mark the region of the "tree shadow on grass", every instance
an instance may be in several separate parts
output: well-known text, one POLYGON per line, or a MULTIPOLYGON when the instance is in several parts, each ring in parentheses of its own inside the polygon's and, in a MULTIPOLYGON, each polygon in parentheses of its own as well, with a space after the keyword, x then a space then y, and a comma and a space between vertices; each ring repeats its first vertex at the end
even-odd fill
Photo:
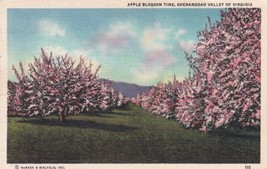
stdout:
POLYGON ((116 115, 129 116, 130 114, 129 113, 115 112, 103 112, 103 114, 108 115, 116 115))
POLYGON ((114 118, 110 115, 106 115, 105 113, 86 113, 88 112, 81 114, 87 116, 91 117, 95 117, 108 118, 114 118))
POLYGON ((234 129, 236 130, 230 129, 219 129, 215 130, 209 133, 211 135, 215 135, 221 137, 229 137, 236 138, 249 139, 260 140, 260 131, 256 130, 248 130, 234 129))
POLYGON ((101 112, 95 112, 97 113, 93 112, 93 113, 89 112, 85 112, 82 114, 88 116, 101 117, 106 118, 110 118, 115 117, 112 115, 118 115, 127 116, 131 115, 129 113, 119 112, 105 111, 101 112))
POLYGON ((125 132, 135 130, 139 129, 138 128, 129 126, 114 124, 98 123, 93 121, 77 120, 73 120, 71 119, 64 122, 59 122, 58 120, 54 119, 27 119, 23 120, 21 120, 17 122, 23 123, 27 123, 35 125, 50 126, 58 126, 67 127, 86 128, 95 129, 108 131, 111 132, 125 132))

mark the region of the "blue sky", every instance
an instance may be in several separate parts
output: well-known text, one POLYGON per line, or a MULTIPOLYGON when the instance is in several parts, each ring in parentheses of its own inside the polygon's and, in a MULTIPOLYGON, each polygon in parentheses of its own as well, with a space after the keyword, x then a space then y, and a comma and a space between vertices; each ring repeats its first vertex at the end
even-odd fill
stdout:
POLYGON ((10 80, 15 80, 14 72, 10 69, 13 63, 17 68, 20 61, 26 66, 30 62, 32 62, 34 56, 40 56, 40 48, 44 48, 48 52, 52 51, 53 55, 64 55, 67 53, 76 59, 81 55, 93 63, 95 68, 100 64, 101 68, 99 74, 101 78, 106 78, 111 80, 128 82, 143 85, 153 85, 160 81, 168 81, 173 79, 174 73, 179 81, 188 76, 188 67, 184 55, 184 51, 191 53, 197 41, 197 32, 204 29, 208 15, 213 23, 220 20, 220 9, 152 9, 8 9, 8 75, 10 80))

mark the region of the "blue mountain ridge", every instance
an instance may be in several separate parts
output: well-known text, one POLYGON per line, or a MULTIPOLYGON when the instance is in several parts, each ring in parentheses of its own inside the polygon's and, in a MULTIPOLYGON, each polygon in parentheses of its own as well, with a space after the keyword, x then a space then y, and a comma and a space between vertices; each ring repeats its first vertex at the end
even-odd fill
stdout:
POLYGON ((139 94, 140 94, 149 90, 153 86, 143 86, 132 83, 122 82, 118 82, 110 80, 104 79, 100 79, 111 84, 111 86, 116 92, 120 92, 125 96, 130 98, 135 97, 139 94))

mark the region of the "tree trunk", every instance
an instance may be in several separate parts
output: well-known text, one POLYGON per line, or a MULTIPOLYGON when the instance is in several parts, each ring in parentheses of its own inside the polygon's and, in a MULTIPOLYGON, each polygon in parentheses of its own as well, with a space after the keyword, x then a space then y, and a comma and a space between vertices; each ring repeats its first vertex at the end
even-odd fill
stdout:
POLYGON ((65 113, 60 113, 59 120, 61 122, 65 122, 66 121, 66 117, 65 113))

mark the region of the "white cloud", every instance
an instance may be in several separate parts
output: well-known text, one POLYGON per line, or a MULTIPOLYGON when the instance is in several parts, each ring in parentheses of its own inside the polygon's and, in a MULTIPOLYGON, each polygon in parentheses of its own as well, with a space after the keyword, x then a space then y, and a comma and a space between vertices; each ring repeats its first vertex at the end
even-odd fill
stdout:
POLYGON ((73 57, 78 57, 79 59, 80 56, 84 57, 84 58, 92 56, 91 55, 91 50, 79 49, 74 49, 74 50, 70 52, 70 55, 73 57))
POLYGON ((136 81, 140 84, 156 83, 155 82, 155 81, 159 81, 162 77, 162 71, 166 72, 164 71, 170 66, 177 62, 177 58, 172 55, 170 51, 172 46, 171 42, 173 37, 169 36, 173 33, 171 29, 162 26, 158 23, 144 29, 142 36, 140 38, 140 44, 141 46, 144 50, 144 55, 140 63, 140 67, 139 67, 135 70, 132 71, 132 75, 136 81))
POLYGON ((159 75, 158 70, 144 67, 138 67, 136 68, 132 68, 131 73, 132 77, 136 83, 137 81, 137 83, 142 85, 144 84, 146 85, 154 80, 158 78, 159 75))
POLYGON ((135 33, 133 30, 133 25, 129 22, 120 22, 116 23, 110 26, 110 30, 107 34, 112 37, 123 35, 131 37, 135 37, 136 34, 135 33))
POLYGON ((135 37, 135 33, 133 29, 133 25, 129 22, 119 22, 109 26, 108 30, 102 31, 97 33, 90 41, 91 45, 95 46, 96 45, 100 50, 101 51, 107 51, 107 50, 112 52, 113 51, 119 50, 122 48, 123 48, 128 45, 131 40, 135 37))
POLYGON ((147 52, 147 53, 144 57, 142 61, 142 66, 145 67, 152 67, 163 68, 173 64, 178 60, 167 52, 168 51, 162 50, 154 50, 156 51, 151 51, 147 52))
POLYGON ((154 27, 149 27, 144 30, 143 35, 141 38, 141 45, 143 48, 144 49, 148 51, 153 50, 161 50, 166 49, 171 47, 167 45, 168 35, 169 34, 171 30, 168 28, 164 28, 158 23, 153 26, 154 27))
POLYGON ((192 52, 195 48, 195 46, 194 41, 190 40, 191 41, 180 41, 179 44, 180 48, 184 51, 188 52, 192 52))
POLYGON ((178 39, 179 39, 181 35, 183 35, 187 33, 187 30, 185 29, 181 29, 177 30, 177 32, 175 34, 175 38, 178 39))
POLYGON ((59 24, 54 21, 48 20, 42 20, 39 22, 39 26, 41 33, 43 33, 53 37, 56 36, 61 36, 61 37, 65 35, 65 31, 59 24))
POLYGON ((68 53, 69 53, 64 47, 60 46, 47 46, 43 48, 45 52, 49 53, 52 52, 53 56, 63 56, 68 53))

